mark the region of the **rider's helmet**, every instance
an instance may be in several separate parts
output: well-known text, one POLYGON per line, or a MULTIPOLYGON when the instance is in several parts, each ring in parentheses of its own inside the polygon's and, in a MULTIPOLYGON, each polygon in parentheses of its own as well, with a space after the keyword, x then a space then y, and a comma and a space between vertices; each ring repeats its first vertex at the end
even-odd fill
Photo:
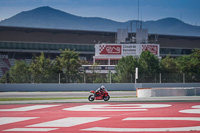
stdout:
POLYGON ((103 86, 101 86, 100 89, 102 91, 106 88, 103 86))

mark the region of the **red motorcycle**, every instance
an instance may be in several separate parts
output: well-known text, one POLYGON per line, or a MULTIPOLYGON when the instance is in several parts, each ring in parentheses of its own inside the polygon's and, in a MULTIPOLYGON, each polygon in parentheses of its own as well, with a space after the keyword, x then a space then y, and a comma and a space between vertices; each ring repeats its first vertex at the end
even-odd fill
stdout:
POLYGON ((107 91, 105 90, 104 90, 100 92, 101 91, 96 92, 93 90, 91 90, 90 93, 94 93, 88 97, 88 99, 89 101, 100 100, 108 101, 110 98, 110 97, 107 91))

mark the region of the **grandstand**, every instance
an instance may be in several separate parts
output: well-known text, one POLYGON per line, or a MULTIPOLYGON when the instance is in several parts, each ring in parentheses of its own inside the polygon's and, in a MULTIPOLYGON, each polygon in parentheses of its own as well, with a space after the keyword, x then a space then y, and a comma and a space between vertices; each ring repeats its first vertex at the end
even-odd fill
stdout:
MULTIPOLYGON (((94 49, 95 44, 108 43, 106 44, 112 43, 112 44, 117 42, 117 32, 111 32, 91 31, 73 30, 53 29, 31 28, 18 27, 14 27, 0 26, 0 77, 2 77, 5 72, 9 70, 10 67, 14 65, 15 60, 25 60, 30 64, 33 55, 39 55, 42 51, 47 56, 53 59, 60 53, 60 49, 69 49, 74 50, 79 53, 81 60, 87 60, 91 65, 93 62, 93 57, 95 54, 95 47, 94 49)), ((191 53, 194 48, 200 48, 200 37, 184 36, 164 35, 152 34, 148 34, 149 42, 147 43, 160 44, 160 56, 164 57, 168 55, 176 57, 176 56, 180 56, 191 53)), ((128 33, 129 38, 136 36, 136 33, 128 33)))

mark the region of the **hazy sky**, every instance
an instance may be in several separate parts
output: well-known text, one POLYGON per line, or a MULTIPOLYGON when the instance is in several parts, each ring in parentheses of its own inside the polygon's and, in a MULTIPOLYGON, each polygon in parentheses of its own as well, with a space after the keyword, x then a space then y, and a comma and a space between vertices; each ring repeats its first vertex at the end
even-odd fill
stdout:
MULTIPOLYGON (((76 15, 86 17, 99 17, 111 19, 117 21, 124 22, 129 20, 138 19, 138 0, 0 0, 0 20, 3 20, 23 11, 31 10, 32 9, 43 6, 48 6, 76 15)), ((200 26, 200 0, 139 0, 139 7, 140 20, 146 21, 151 20, 156 20, 167 17, 172 17, 180 19, 185 22, 191 24, 200 26)))

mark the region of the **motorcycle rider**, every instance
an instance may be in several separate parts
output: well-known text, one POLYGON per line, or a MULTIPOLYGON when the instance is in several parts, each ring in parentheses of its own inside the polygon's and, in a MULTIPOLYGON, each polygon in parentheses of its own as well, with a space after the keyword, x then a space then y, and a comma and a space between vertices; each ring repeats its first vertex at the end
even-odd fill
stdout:
POLYGON ((106 87, 102 86, 96 90, 95 97, 100 96, 101 92, 102 94, 104 90, 105 92, 105 88, 106 87))

